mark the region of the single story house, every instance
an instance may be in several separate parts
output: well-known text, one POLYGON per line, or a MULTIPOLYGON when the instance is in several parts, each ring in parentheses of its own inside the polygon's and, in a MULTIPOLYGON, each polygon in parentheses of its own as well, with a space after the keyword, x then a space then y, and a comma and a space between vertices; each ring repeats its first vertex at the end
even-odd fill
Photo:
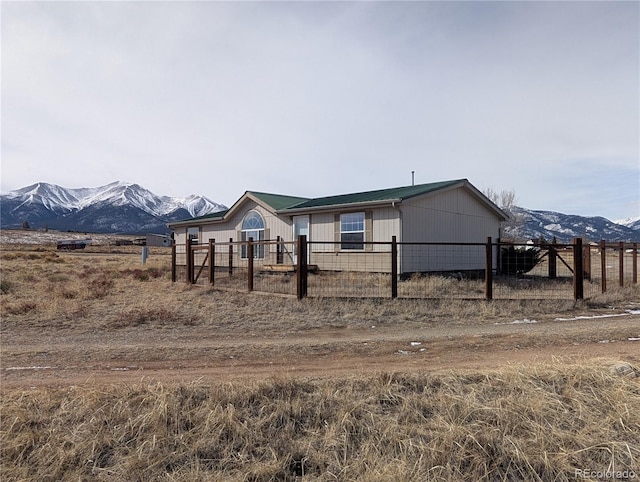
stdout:
MULTIPOLYGON (((276 261, 293 264, 296 258, 292 243, 300 234, 307 235, 309 262, 325 270, 347 270, 391 272, 390 246, 386 244, 367 244, 371 242, 389 243, 394 235, 400 244, 398 264, 399 273, 483 270, 485 266, 485 251, 483 246, 476 247, 444 245, 435 246, 411 245, 406 243, 484 243, 489 236, 496 240, 501 237, 501 223, 509 217, 466 179, 447 181, 316 198, 307 198, 250 191, 245 192, 228 210, 168 224, 173 231, 176 245, 185 244, 188 238, 198 244, 207 244, 211 238, 218 242, 245 241, 252 237, 254 241, 279 239, 288 245, 287 259, 276 261)), ((254 258, 262 258, 264 264, 275 263, 276 249, 272 244, 254 249, 254 258)), ((247 256, 246 246, 238 246, 234 254, 237 258, 233 265, 240 266, 247 256)))

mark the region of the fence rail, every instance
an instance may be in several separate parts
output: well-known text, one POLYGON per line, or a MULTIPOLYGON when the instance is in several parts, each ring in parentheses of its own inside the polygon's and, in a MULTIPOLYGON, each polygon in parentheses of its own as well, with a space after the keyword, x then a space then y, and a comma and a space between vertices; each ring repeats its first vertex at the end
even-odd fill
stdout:
POLYGON ((483 243, 419 243, 397 242, 395 237, 389 242, 360 243, 356 250, 343 243, 309 241, 302 235, 295 242, 276 240, 218 242, 212 239, 205 245, 188 243, 172 247, 172 280, 236 290, 284 294, 299 297, 354 297, 500 299, 586 299, 619 287, 637 283, 638 243, 608 243, 586 244, 580 237, 567 244, 549 243, 525 244, 494 242, 489 238, 483 243))

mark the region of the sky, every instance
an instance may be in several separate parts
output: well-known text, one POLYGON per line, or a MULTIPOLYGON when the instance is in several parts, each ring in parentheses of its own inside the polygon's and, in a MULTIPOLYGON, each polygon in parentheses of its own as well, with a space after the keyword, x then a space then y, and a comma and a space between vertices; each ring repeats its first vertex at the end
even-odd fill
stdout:
POLYGON ((519 207, 617 219, 640 216, 640 2, 512 2, 388 2, 40 1, 1 1, 0 193, 43 181, 71 188, 102 186, 114 181, 135 182, 157 194, 179 197, 198 194, 230 207, 246 190, 314 197, 402 186, 421 183, 466 178, 480 190, 513 191, 519 207))

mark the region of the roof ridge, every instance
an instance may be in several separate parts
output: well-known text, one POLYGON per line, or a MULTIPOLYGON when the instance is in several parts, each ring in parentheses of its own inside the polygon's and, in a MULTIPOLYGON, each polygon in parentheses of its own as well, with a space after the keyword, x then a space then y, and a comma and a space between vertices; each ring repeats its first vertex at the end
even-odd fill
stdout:
POLYGON ((369 190, 358 192, 347 193, 331 195, 327 196, 322 196, 317 198, 313 198, 314 200, 318 199, 322 199, 332 197, 349 196, 365 194, 372 193, 393 191, 402 190, 413 190, 421 188, 432 187, 436 185, 449 185, 454 184, 468 180, 463 178, 461 179, 450 180, 444 181, 437 181, 433 182, 402 186, 369 190))
POLYGON ((468 179, 457 179, 455 180, 443 181, 391 188, 388 188, 351 193, 312 198, 294 205, 283 208, 282 210, 328 206, 343 204, 350 204, 385 201, 390 200, 402 200, 431 192, 463 182, 468 182, 468 179))

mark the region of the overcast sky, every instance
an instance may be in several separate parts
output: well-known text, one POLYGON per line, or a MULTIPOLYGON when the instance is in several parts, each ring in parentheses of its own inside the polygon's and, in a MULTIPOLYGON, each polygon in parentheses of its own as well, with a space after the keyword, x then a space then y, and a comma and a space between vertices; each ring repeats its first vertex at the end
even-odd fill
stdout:
POLYGON ((1 2, 1 193, 41 181, 74 188, 100 186, 117 180, 135 182, 158 194, 182 197, 197 193, 229 206, 248 190, 312 197, 409 185, 414 170, 416 183, 467 178, 479 189, 515 190, 518 206, 615 219, 640 216, 640 3, 636 2, 150 2, 1 2))

